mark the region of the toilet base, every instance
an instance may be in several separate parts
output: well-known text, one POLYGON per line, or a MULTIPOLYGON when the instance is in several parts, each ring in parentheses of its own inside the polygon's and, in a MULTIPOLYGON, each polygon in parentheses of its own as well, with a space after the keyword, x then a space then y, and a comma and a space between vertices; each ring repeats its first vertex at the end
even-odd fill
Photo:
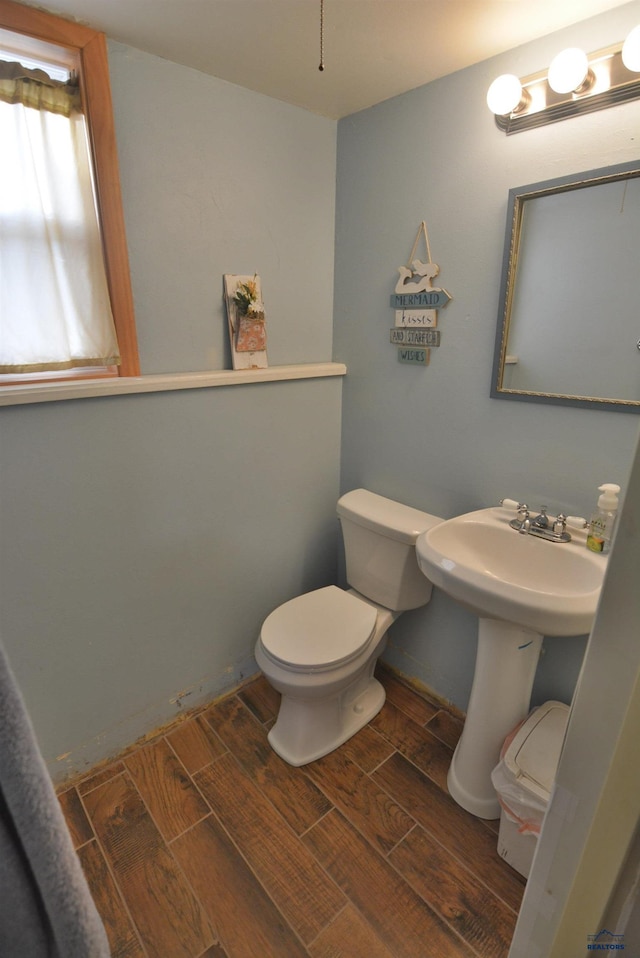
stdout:
POLYGON ((287 694, 283 694, 276 723, 268 735, 268 740, 274 751, 290 765, 297 767, 310 763, 336 749, 368 723, 381 709, 385 701, 385 690, 373 675, 373 663, 368 674, 344 692, 325 698, 301 700, 287 694))

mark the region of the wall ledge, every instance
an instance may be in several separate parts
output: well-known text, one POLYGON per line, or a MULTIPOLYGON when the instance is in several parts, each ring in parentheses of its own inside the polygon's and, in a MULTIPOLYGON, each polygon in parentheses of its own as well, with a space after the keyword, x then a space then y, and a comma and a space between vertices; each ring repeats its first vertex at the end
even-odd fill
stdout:
POLYGON ((275 366, 262 369, 240 370, 221 370, 197 372, 145 375, 137 377, 66 381, 0 387, 0 406, 130 394, 251 384, 268 382, 344 376, 347 370, 345 364, 330 362, 275 366))

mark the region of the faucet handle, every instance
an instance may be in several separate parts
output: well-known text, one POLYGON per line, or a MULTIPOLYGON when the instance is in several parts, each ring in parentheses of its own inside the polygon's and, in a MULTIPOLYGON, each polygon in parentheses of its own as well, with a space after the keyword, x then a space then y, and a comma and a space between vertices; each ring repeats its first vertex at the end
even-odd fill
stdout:
POLYGON ((552 531, 554 535, 562 535, 566 531, 567 517, 564 513, 559 513, 553 523, 552 531))
POLYGON ((568 526, 573 528, 580 529, 586 529, 588 525, 587 521, 584 517, 576 516, 566 516, 565 519, 568 526))
POLYGON ((516 500, 508 498, 504 498, 499 501, 499 505, 506 510, 513 511, 517 511, 519 504, 516 500))

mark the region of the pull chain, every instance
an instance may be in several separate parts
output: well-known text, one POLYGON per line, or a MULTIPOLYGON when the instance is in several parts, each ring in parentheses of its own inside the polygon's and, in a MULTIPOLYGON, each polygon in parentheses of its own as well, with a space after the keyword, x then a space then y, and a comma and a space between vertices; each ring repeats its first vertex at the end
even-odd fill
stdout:
POLYGON ((325 67, 324 66, 324 0, 320 0, 320 58, 319 71, 323 72, 325 67))

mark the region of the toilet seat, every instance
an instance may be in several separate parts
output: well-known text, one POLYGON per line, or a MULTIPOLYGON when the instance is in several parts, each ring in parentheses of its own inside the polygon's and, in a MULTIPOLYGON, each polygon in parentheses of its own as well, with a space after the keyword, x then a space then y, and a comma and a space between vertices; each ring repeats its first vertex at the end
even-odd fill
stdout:
POLYGON ((275 663, 291 671, 312 672, 328 671, 352 661, 366 649, 375 630, 377 612, 373 606, 336 586, 329 586, 294 598, 273 611, 264 622, 260 638, 264 654, 275 663))

